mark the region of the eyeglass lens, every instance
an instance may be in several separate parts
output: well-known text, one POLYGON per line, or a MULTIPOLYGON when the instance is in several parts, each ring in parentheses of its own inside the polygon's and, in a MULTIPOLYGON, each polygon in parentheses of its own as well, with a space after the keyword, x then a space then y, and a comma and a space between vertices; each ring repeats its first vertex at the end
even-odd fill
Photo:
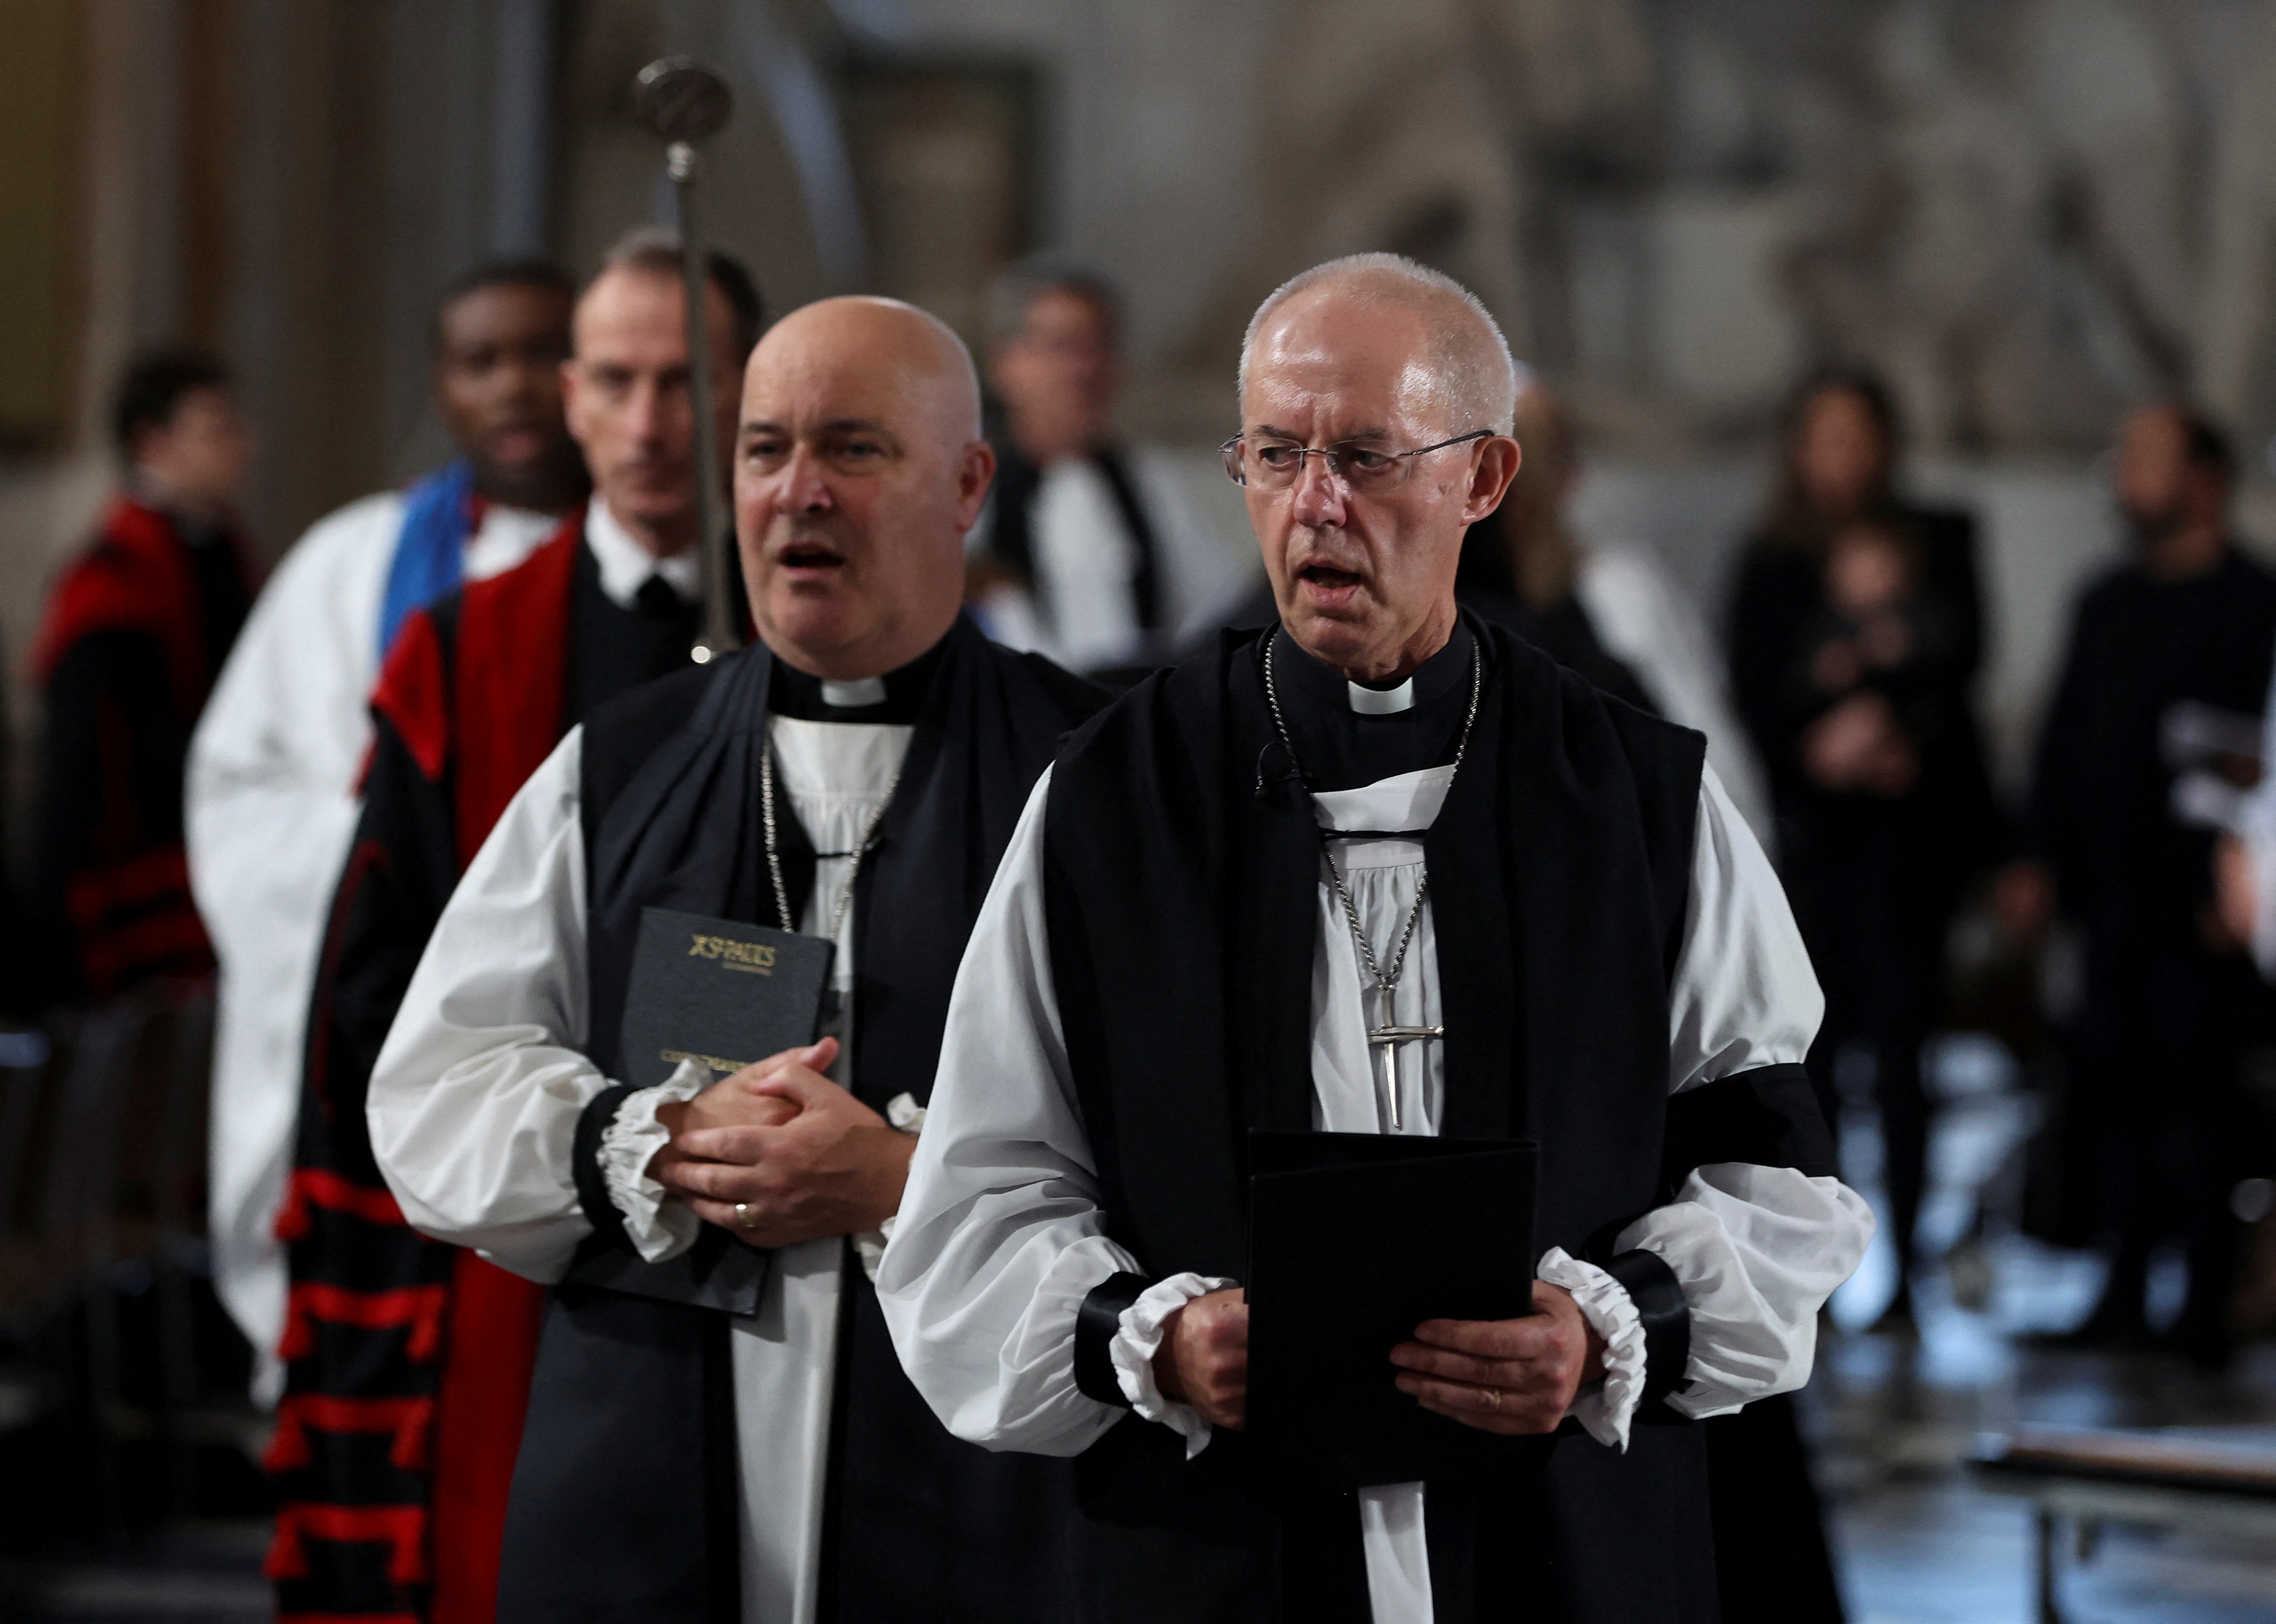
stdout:
POLYGON ((1225 459, 1228 474, 1237 482, 1269 489, 1286 489, 1299 482, 1307 459, 1319 457, 1330 475, 1339 479, 1351 489, 1381 490, 1393 488, 1406 478, 1414 458, 1369 447, 1347 444, 1330 448, 1307 448, 1285 441, 1251 440, 1242 436, 1225 447, 1225 459))

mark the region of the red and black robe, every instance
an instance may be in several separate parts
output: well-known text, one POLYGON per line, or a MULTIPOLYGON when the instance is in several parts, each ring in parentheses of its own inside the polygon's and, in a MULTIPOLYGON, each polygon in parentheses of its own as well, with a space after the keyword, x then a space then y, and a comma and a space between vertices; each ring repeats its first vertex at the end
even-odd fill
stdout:
POLYGON ((110 996, 156 977, 209 975, 214 959, 192 899, 183 837, 183 779, 191 733, 250 605, 248 578, 237 538, 224 527, 193 532, 165 512, 121 495, 106 512, 95 543, 61 574, 46 608, 31 664, 45 702, 44 763, 38 801, 34 902, 40 935, 54 950, 30 955, 45 999, 110 996))
POLYGON ((519 1447, 543 1289, 408 1228, 376 1164, 364 1117, 368 1077, 406 987, 456 881, 521 784, 592 707, 653 677, 685 668, 698 615, 656 581, 631 609, 608 600, 577 517, 514 571, 472 585, 409 618, 387 658, 372 704, 376 730, 360 824, 330 914, 312 1008, 295 1163, 278 1233, 287 1241, 292 1284, 283 1348, 289 1376, 269 1461, 281 1503, 269 1571, 277 1586, 280 1620, 487 1621, 492 1615, 505 1501, 519 1447))

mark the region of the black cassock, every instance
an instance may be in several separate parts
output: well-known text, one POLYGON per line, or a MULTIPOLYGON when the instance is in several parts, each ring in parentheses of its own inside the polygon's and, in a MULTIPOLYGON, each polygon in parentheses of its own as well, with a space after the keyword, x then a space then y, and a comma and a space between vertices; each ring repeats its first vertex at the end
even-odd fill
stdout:
MULTIPOLYGON (((1441 1624, 1481 1620, 1713 1620, 1718 1613, 1702 1430, 1649 1400, 1679 1380, 1688 1336, 1673 1275, 1648 1253, 1608 1256, 1612 1238, 1704 1163, 1735 1161, 1831 1172, 1830 1144, 1801 1066, 1766 1066, 1669 1097, 1669 989, 1688 900, 1703 740, 1604 695, 1515 636, 1474 618, 1416 679, 1417 712, 1398 732, 1416 758, 1393 761, 1331 680, 1316 703, 1300 691, 1328 673, 1283 640, 1275 664, 1309 787, 1276 740, 1255 634, 1227 634, 1218 653, 1151 679, 1068 744, 1055 767, 1045 823, 1044 883, 1053 975, 1083 1122, 1096 1161, 1108 1233, 1156 1279, 1184 1271, 1238 1279, 1245 1272, 1245 1135, 1250 1128, 1302 1131, 1312 1126, 1311 1008, 1320 839, 1306 791, 1445 763, 1461 725, 1470 641, 1483 648, 1484 692, 1461 770, 1425 839, 1445 1028, 1445 1135, 1535 1138, 1543 1149, 1536 1241, 1612 1266, 1654 1326, 1645 1406, 1625 1455, 1597 1445, 1571 1423, 1551 1438, 1515 1439, 1487 1476, 1426 1486, 1426 1518, 1435 1613, 1441 1624)), ((1267 1498, 1246 1477, 1239 1434, 1222 1434, 1189 1463, 1177 1434, 1133 1417, 1079 1457, 1078 1569, 1088 1617, 1104 1621, 1368 1618, 1356 1497, 1267 1498)), ((1093 1296, 1077 1334, 1080 1371, 1115 1320, 1093 1296)), ((1127 1276, 1100 1293, 1135 1294, 1127 1276)))
MULTIPOLYGON (((498 1615, 504 1624, 740 1620, 734 1415, 726 1317, 713 1310, 573 1283, 551 1294, 508 1519, 498 1615)), ((963 946, 1028 793, 1065 732, 1096 710, 1104 695, 1041 658, 996 648, 961 618, 932 652, 886 678, 887 700, 874 708, 829 710, 832 720, 913 724, 901 778, 857 887, 853 1092, 878 1112, 900 1093, 929 1100, 950 991, 963 946)), ((847 1266, 825 1508, 820 1618, 861 1624, 1053 1620, 1069 1617, 1066 1463, 983 1451, 950 1437, 902 1374, 866 1275, 847 1266)), ((584 735, 580 811, 587 851, 592 1058, 613 1066, 640 916, 650 906, 777 924, 760 825, 760 772, 769 713, 823 717, 818 685, 755 647, 734 658, 654 686, 601 711, 584 735)), ((577 1131, 577 1180, 598 1249, 627 1244, 596 1162, 600 1139, 631 1089, 618 1087, 588 1105, 577 1131)), ((815 874, 812 846, 785 807, 777 815, 793 915, 801 914, 815 874)), ((709 1227, 696 1249, 739 1244, 709 1227)))
MULTIPOLYGON (((2213 945, 2203 926, 2212 887, 2213 829, 2176 815, 2174 792, 2182 768, 2169 732, 2191 706, 2223 714, 2250 734, 2265 705, 2276 634, 2276 575, 2233 548, 2212 572, 2185 580, 2159 580, 2130 565, 2110 572, 2080 598, 2064 669, 2040 743, 2029 832, 2034 849, 2054 868, 2064 912, 2083 928, 2086 971, 2069 1117, 2076 1174, 2093 1197, 2095 1226, 2115 1231, 2119 1248, 2098 1317, 2114 1334, 2145 1334, 2143 1296, 2151 1253, 2158 1239, 2179 1233, 2188 1243, 2190 1290, 2176 1334, 2189 1350, 2214 1362, 2226 1356, 2231 1333, 2226 1321, 2242 1229, 2228 1207, 2249 1140, 2239 1065, 2267 995, 2242 950, 2213 945)), ((2249 779, 2250 762, 2214 756, 2194 770, 2249 779)))

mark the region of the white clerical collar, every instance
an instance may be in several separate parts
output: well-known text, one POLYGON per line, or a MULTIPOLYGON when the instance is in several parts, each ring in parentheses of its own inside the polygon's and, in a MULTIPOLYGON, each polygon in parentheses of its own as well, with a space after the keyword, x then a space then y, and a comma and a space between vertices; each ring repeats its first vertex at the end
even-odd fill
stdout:
POLYGON ((887 686, 882 675, 847 680, 822 679, 820 685, 822 698, 826 705, 838 709, 861 708, 884 703, 888 696, 887 686))
POLYGON ((1347 682, 1349 708, 1356 714, 1377 716, 1396 714, 1411 709, 1415 702, 1414 680, 1411 677, 1388 690, 1372 688, 1356 682, 1347 682))
POLYGON ((617 520, 603 500, 596 497, 588 506, 584 537, 597 563, 600 585, 605 596, 620 609, 634 608, 641 588, 651 576, 661 576, 684 601, 694 602, 701 593, 701 563, 694 546, 661 558, 651 553, 617 520))

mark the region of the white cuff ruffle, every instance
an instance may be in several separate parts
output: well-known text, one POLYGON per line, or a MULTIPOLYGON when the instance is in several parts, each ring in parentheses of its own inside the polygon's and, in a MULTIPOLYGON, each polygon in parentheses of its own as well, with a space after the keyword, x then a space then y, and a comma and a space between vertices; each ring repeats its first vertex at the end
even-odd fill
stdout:
POLYGON ((1172 1276, 1148 1288, 1121 1316, 1119 1329, 1110 1343, 1110 1354, 1121 1389, 1139 1416, 1170 1427, 1186 1440, 1188 1461, 1210 1443, 1213 1429, 1192 1407, 1165 1399, 1156 1383, 1151 1362, 1161 1345, 1164 1322, 1191 1300, 1235 1285, 1233 1280, 1202 1276, 1188 1271, 1172 1276))
POLYGON ((629 1095, 603 1136, 598 1157, 611 1199, 623 1217, 627 1235, 643 1260, 652 1264, 668 1260, 694 1243, 702 1222, 684 1203, 671 1195, 646 1172, 654 1157, 670 1140, 670 1132, 656 1117, 660 1105, 690 1100, 712 1082, 711 1071, 697 1060, 685 1059, 664 1083, 629 1095))
POLYGON ((1579 1390, 1568 1411, 1597 1442, 1625 1452, 1634 1414, 1643 1392, 1646 1362, 1645 1338, 1640 1317, 1627 1290, 1605 1270, 1553 1248, 1541 1258, 1536 1278, 1569 1292, 1589 1324, 1605 1339, 1605 1377, 1579 1390))
MULTIPOLYGON (((859 1262, 872 1286, 876 1284, 886 1246, 890 1242, 897 1224, 898 1214, 887 1217, 876 1230, 859 1233, 853 1237, 859 1262)), ((905 1092, 893 1097, 887 1104, 885 1114, 889 1125, 914 1137, 921 1135, 926 1115, 926 1108, 916 1104, 912 1094, 905 1092)))

